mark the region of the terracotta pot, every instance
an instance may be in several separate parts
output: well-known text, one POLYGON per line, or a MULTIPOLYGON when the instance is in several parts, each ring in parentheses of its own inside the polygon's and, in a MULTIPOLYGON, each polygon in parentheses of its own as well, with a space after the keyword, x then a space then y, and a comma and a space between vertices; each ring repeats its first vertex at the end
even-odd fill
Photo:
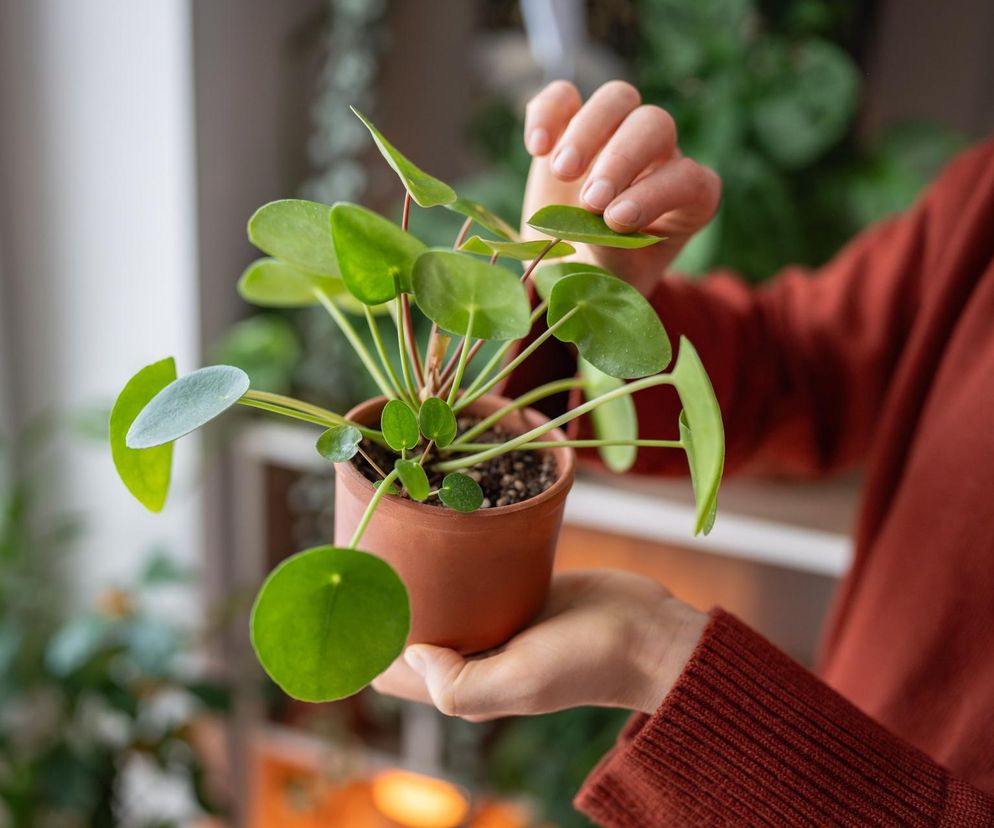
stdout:
MULTIPOLYGON (((393 566, 408 588, 412 606, 411 643, 428 643, 449 647, 468 654, 493 648, 507 641, 537 615, 547 596, 566 497, 573 483, 575 460, 572 448, 551 449, 557 461, 557 480, 548 490, 525 501, 466 514, 397 497, 382 499, 359 545, 362 550, 377 554, 393 566)), ((350 463, 336 464, 335 545, 347 546, 374 491, 372 484, 350 463)), ((500 422, 503 428, 519 434, 547 421, 542 414, 529 409, 509 415, 500 422)), ((377 424, 385 399, 378 397, 349 411, 348 418, 363 424, 377 424)), ((484 397, 465 409, 468 413, 487 416, 508 402, 500 397, 484 397)), ((542 439, 566 439, 558 429, 542 439)))

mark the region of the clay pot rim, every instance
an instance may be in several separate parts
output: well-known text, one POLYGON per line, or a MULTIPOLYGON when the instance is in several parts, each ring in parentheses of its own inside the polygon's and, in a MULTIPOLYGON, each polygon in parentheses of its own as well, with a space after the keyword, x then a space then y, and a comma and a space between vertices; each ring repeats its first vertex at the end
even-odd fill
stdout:
MULTIPOLYGON (((575 451, 570 447, 536 449, 541 454, 553 453, 557 460, 556 480, 549 488, 537 495, 519 502, 503 506, 494 506, 469 513, 458 512, 452 509, 420 503, 405 497, 392 497, 390 501, 392 508, 406 509, 419 515, 423 519, 428 516, 441 518, 446 523, 493 519, 517 512, 535 508, 557 497, 563 490, 571 488, 575 476, 576 460, 575 451)), ((347 477, 349 483, 360 486, 370 499, 375 491, 372 483, 358 470, 351 460, 335 464, 337 472, 347 477)), ((377 396, 362 402, 352 408, 347 416, 351 419, 357 409, 381 402, 385 405, 387 397, 377 396)), ((545 423, 550 419, 530 406, 520 410, 545 423)), ((496 395, 485 395, 479 399, 495 401, 502 407, 512 400, 496 395)), ((568 439, 560 427, 548 432, 550 439, 563 440, 568 439)))

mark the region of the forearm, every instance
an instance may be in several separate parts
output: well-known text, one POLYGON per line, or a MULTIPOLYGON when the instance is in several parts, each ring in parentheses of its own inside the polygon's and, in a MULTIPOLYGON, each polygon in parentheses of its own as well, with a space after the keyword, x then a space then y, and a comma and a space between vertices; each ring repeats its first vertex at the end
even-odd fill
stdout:
POLYGON ((626 741, 597 768, 576 800, 579 807, 602 826, 612 826, 821 824, 994 826, 994 800, 954 777, 925 755, 893 735, 733 617, 717 610, 683 672, 653 717, 634 722, 626 741))

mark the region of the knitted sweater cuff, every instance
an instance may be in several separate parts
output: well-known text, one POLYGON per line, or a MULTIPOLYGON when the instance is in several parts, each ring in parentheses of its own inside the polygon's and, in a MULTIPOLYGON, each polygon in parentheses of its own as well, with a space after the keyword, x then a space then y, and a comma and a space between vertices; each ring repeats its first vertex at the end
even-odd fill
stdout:
POLYGON ((592 772, 576 800, 577 807, 601 825, 620 828, 673 825, 793 825, 798 824, 897 825, 935 824, 947 795, 947 774, 925 755, 895 737, 759 635, 723 610, 712 610, 709 626, 680 678, 653 717, 634 717, 617 748, 592 772))

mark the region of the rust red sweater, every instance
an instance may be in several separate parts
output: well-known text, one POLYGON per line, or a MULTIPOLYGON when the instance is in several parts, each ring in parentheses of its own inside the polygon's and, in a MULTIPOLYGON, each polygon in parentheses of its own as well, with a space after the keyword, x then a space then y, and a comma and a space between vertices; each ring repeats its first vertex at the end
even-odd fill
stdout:
MULTIPOLYGON (((994 825, 994 141, 962 154, 909 212, 867 230, 815 275, 791 268, 762 288, 752 290, 727 273, 698 283, 665 280, 651 298, 674 340, 683 333, 696 345, 715 385, 727 430, 729 471, 749 465, 814 476, 860 463, 867 471, 853 567, 839 590, 816 677, 727 613, 717 610, 684 674, 653 717, 636 716, 580 792, 576 804, 602 826, 795 825, 994 825)), ((636 402, 643 437, 676 438, 677 401, 669 388, 643 392, 636 402)), ((560 345, 528 371, 511 378, 510 393, 573 370, 569 353, 560 345)), ((641 450, 636 472, 655 474, 678 473, 673 453, 641 450)))

